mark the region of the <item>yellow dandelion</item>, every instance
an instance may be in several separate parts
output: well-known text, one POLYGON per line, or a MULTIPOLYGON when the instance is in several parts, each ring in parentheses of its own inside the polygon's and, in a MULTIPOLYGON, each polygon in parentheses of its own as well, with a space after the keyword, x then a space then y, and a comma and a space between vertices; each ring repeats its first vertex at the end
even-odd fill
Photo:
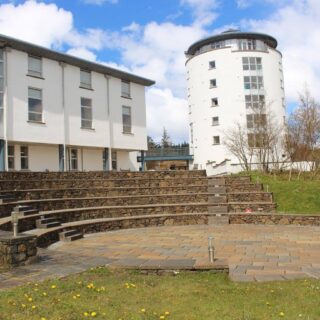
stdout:
POLYGON ((37 309, 36 308, 36 306, 34 305, 30 308, 33 310, 37 309))
POLYGON ((167 311, 163 314, 165 314, 165 316, 169 316, 170 314, 171 313, 167 311))
POLYGON ((47 296, 47 293, 45 292, 42 293, 43 296, 47 296))
POLYGON ((89 316, 89 313, 88 312, 84 312, 84 316, 87 317, 89 316))
POLYGON ((147 312, 146 311, 143 307, 140 311, 143 313, 147 312))
POLYGON ((163 319, 165 319, 165 317, 166 316, 162 315, 158 318, 162 320, 163 319))
POLYGON ((56 289, 56 285, 52 285, 51 287, 52 289, 56 289))
POLYGON ((98 314, 96 312, 91 312, 91 317, 94 317, 98 314))
POLYGON ((279 316, 284 317, 285 313, 284 315, 284 312, 281 311, 279 314, 279 316))
POLYGON ((33 300, 32 297, 29 297, 28 300, 30 302, 34 301, 33 300))
POLYGON ((81 295, 79 294, 76 295, 79 299, 81 295))
POLYGON ((37 287, 38 285, 38 283, 36 283, 33 285, 37 287))
POLYGON ((132 283, 129 285, 133 288, 136 288, 136 285, 132 283))
POLYGON ((46 320, 46 318, 45 317, 41 317, 41 320, 46 320))
POLYGON ((73 299, 77 299, 77 297, 75 296, 73 296, 73 299))
POLYGON ((22 309, 23 308, 26 308, 26 305, 25 304, 21 304, 22 309))

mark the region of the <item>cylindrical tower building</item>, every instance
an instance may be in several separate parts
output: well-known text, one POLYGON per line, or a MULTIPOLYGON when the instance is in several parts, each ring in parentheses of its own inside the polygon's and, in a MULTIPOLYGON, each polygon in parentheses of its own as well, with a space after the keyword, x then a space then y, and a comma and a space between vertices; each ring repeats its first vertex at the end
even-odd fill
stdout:
POLYGON ((224 144, 224 134, 238 123, 244 123, 249 132, 253 125, 264 119, 264 114, 254 114, 258 107, 263 106, 265 111, 273 114, 279 124, 283 124, 285 113, 285 101, 282 66, 282 55, 276 48, 278 43, 273 37, 264 34, 249 32, 242 32, 235 30, 229 30, 223 33, 201 40, 191 45, 186 52, 187 59, 186 64, 187 71, 190 137, 190 150, 194 157, 193 167, 205 169, 208 162, 220 163, 226 159, 231 159, 234 163, 239 162, 228 150, 224 144))

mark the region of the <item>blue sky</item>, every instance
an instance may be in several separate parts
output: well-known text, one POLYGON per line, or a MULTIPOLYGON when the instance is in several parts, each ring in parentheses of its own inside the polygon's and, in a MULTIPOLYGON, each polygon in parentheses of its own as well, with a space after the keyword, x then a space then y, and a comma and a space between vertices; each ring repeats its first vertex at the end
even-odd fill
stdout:
POLYGON ((225 30, 231 27, 237 27, 244 31, 253 31, 267 33, 277 38, 283 57, 286 96, 289 113, 297 104, 298 94, 307 86, 313 95, 320 101, 320 59, 318 53, 320 49, 320 0, 63 0, 15 0, 7 1, 1 0, 0 5, 0 33, 1 33, 102 63, 150 78, 157 82, 156 86, 146 89, 148 133, 159 141, 164 125, 175 142, 188 140, 188 116, 186 96, 185 63, 184 52, 190 44, 202 38, 225 30))

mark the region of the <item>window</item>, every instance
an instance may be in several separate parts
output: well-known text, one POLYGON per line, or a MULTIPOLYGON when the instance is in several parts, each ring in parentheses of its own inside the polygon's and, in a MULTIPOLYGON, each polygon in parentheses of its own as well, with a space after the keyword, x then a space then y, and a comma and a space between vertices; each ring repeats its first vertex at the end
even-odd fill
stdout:
POLYGON ((8 168, 9 170, 13 170, 15 169, 15 165, 14 161, 15 163, 14 154, 14 146, 12 145, 8 145, 8 168))
POLYGON ((256 50, 256 40, 242 39, 238 41, 238 49, 241 50, 245 51, 250 50, 248 51, 252 50, 256 50))
POLYGON ((122 106, 122 113, 123 129, 123 133, 131 133, 132 128, 131 123, 131 107, 126 106, 122 106))
POLYGON ((242 60, 243 66, 243 70, 262 70, 262 58, 256 57, 243 57, 242 60))
POLYGON ((28 147, 26 146, 21 146, 20 149, 20 154, 21 166, 21 170, 27 170, 29 169, 28 152, 28 147))
POLYGON ((218 105, 218 98, 212 98, 211 101, 211 106, 213 107, 217 107, 218 105))
POLYGON ((219 145, 220 143, 220 137, 218 136, 213 136, 213 144, 215 145, 219 145))
POLYGON ((92 89, 92 85, 91 72, 86 70, 80 69, 80 87, 88 89, 92 89))
POLYGON ((244 79, 244 88, 247 89, 263 89, 263 77, 261 76, 245 76, 244 79))
POLYGON ((117 153, 116 151, 112 151, 111 153, 112 163, 112 170, 117 170, 117 153))
POLYGON ((193 143, 193 123, 190 123, 190 139, 192 145, 193 143))
POLYGON ((121 83, 121 96, 126 98, 130 98, 130 82, 122 80, 121 83))
POLYGON ((82 96, 81 101, 81 127, 83 128, 87 128, 91 129, 92 127, 92 100, 87 98, 83 98, 82 96))
POLYGON ((218 126, 219 124, 219 117, 213 117, 212 120, 212 125, 214 126, 218 126))
POLYGON ((217 49, 225 47, 226 45, 225 41, 219 41, 215 42, 210 45, 212 49, 217 49))
POLYGON ((0 124, 3 120, 4 100, 4 58, 3 49, 0 48, 0 124))
POLYGON ((210 82, 210 88, 212 88, 216 87, 216 79, 211 79, 210 82))
POLYGON ((42 122, 42 109, 43 111, 42 102, 42 89, 28 88, 28 120, 31 121, 38 122, 42 122))
POLYGON ((248 136, 248 144, 250 148, 260 148, 267 145, 267 135, 262 133, 255 134, 251 133, 249 133, 248 136))
POLYGON ((216 67, 215 61, 210 61, 209 64, 209 69, 215 69, 216 67))
POLYGON ((264 95, 245 95, 245 99, 246 107, 247 108, 253 109, 264 108, 265 104, 265 99, 264 95))
POLYGON ((70 152, 70 170, 78 170, 78 150, 76 149, 71 149, 70 152))
POLYGON ((42 59, 39 57, 29 55, 28 58, 28 75, 30 75, 38 77, 42 77, 42 59))
POLYGON ((260 128, 265 126, 267 121, 266 116, 266 114, 249 114, 246 116, 247 120, 247 128, 250 129, 256 128, 260 128))

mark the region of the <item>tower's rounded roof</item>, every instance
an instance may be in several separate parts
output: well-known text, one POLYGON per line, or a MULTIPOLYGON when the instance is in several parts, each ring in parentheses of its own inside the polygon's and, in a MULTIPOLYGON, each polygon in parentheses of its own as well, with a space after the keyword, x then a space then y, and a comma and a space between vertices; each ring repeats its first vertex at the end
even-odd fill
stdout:
POLYGON ((231 29, 219 34, 197 41, 190 46, 186 52, 187 55, 193 55, 199 48, 203 46, 211 43, 217 41, 227 40, 232 39, 248 39, 261 40, 265 42, 271 47, 275 49, 277 46, 277 40, 271 36, 270 36, 266 34, 251 32, 242 32, 237 30, 231 29))

